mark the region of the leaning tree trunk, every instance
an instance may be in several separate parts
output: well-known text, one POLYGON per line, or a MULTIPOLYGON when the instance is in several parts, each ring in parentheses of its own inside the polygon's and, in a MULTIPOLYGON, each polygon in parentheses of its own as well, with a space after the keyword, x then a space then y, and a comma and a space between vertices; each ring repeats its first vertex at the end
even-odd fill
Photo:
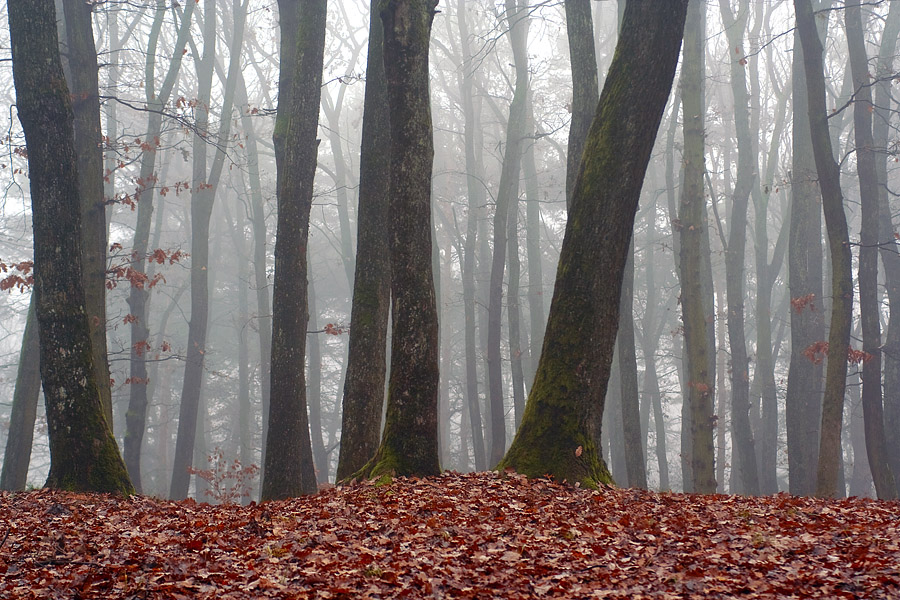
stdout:
POLYGON ((275 251, 275 282, 273 301, 273 324, 270 410, 261 500, 281 499, 315 492, 317 484, 311 447, 306 401, 305 360, 307 323, 307 255, 309 224, 317 157, 317 132, 323 64, 327 8, 325 0, 278 0, 282 32, 278 109, 273 139, 275 145, 278 211, 275 251))
POLYGON ((8 12, 18 115, 25 133, 29 164, 34 236, 34 266, 37 321, 41 343, 40 367, 46 406, 51 457, 47 486, 79 491, 133 493, 133 488, 104 413, 94 368, 89 325, 86 313, 82 274, 80 198, 76 165, 73 113, 59 55, 55 13, 52 1, 8 1, 8 12))
POLYGON ((340 481, 356 472, 374 456, 380 441, 385 382, 387 332, 390 301, 390 256, 389 179, 383 175, 389 171, 390 128, 387 93, 382 56, 383 52, 384 31, 378 11, 378 2, 372 1, 370 8, 369 38, 360 160, 357 249, 346 376, 344 385, 340 452, 336 480, 340 481))
POLYGON ((898 495, 887 452, 883 416, 881 367, 882 363, 880 312, 878 293, 878 183, 874 142, 872 132, 872 114, 874 110, 859 0, 847 4, 845 12, 847 40, 856 100, 853 104, 854 130, 861 205, 859 265, 860 320, 862 329, 863 349, 869 356, 863 366, 862 377, 862 401, 864 417, 866 448, 878 499, 893 499, 898 495))
POLYGON ((424 476, 440 473, 438 438, 438 323, 432 263, 431 188, 433 146, 428 67, 428 51, 436 2, 432 0, 388 0, 381 5, 381 16, 384 27, 384 61, 390 112, 391 149, 390 182, 392 305, 391 366, 385 426, 381 443, 375 455, 356 475, 362 477, 375 477, 388 474, 424 476))
POLYGON ((849 237, 840 184, 840 169, 834 158, 828 127, 822 45, 816 29, 815 19, 810 0, 794 0, 798 34, 802 43, 809 105, 808 111, 814 156, 821 192, 832 267, 832 297, 831 320, 828 343, 828 355, 816 484, 816 496, 831 497, 838 495, 838 473, 841 462, 841 433, 853 299, 849 237))
POLYGON ((558 480, 590 486, 612 481, 596 445, 617 331, 622 279, 640 193, 656 134, 672 84, 687 8, 687 0, 660 4, 651 0, 631 0, 627 5, 616 51, 588 138, 571 205, 541 357, 521 425, 499 469, 510 467, 533 478, 549 474, 558 480))

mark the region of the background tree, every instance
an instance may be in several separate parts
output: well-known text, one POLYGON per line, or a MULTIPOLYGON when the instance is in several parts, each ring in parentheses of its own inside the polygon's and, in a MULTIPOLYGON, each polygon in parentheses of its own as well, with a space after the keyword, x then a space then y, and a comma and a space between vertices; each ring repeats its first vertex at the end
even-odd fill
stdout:
POLYGON ((830 329, 828 339, 828 358, 822 414, 822 423, 816 486, 816 494, 820 496, 833 496, 837 494, 837 481, 841 450, 840 437, 846 382, 853 295, 851 272, 851 256, 847 223, 844 211, 839 168, 834 159, 828 128, 821 43, 815 25, 815 19, 810 0, 795 0, 798 33, 802 45, 808 97, 810 130, 828 236, 832 270, 832 304, 830 329))
POLYGON ((689 404, 692 492, 714 493, 716 489, 713 436, 714 421, 713 414, 715 375, 714 328, 709 241, 704 184, 705 165, 704 160, 704 75, 705 5, 699 0, 692 0, 689 19, 685 28, 684 59, 681 76, 682 105, 684 128, 684 163, 683 188, 679 213, 681 244, 680 258, 681 296, 685 344, 687 385, 685 402, 689 404))
POLYGON ((856 1, 846 3, 845 18, 849 55, 856 99, 853 103, 854 132, 861 205, 859 264, 859 287, 860 319, 863 342, 862 350, 871 357, 863 364, 862 381, 862 402, 864 417, 867 458, 878 497, 882 499, 896 498, 897 490, 888 457, 885 438, 882 400, 881 353, 882 343, 878 296, 878 245, 879 235, 878 182, 874 142, 872 134, 872 116, 874 110, 860 4, 856 1))

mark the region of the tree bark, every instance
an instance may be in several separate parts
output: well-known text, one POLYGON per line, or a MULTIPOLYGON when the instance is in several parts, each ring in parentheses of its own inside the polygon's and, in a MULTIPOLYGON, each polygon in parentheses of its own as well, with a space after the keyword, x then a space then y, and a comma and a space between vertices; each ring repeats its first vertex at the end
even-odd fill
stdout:
POLYGON ((571 198, 582 157, 584 146, 599 99, 599 87, 590 0, 566 0, 564 4, 573 87, 571 110, 571 120, 568 139, 566 181, 567 208, 571 203, 571 198))
POLYGON ((684 183, 679 216, 681 224, 681 248, 680 252, 681 296, 687 364, 686 400, 690 409, 691 465, 694 492, 711 494, 716 491, 713 436, 714 430, 713 406, 715 378, 714 355, 715 344, 709 344, 710 330, 714 328, 714 315, 707 297, 713 291, 703 282, 711 276, 704 188, 704 74, 705 6, 700 0, 691 0, 690 16, 685 27, 684 62, 681 78, 684 137, 684 183))
POLYGON ((734 188, 726 262, 727 325, 731 358, 732 415, 735 462, 740 468, 741 489, 748 494, 759 495, 759 485, 755 446, 750 424, 749 363, 744 332, 745 260, 747 216, 750 193, 757 180, 758 165, 751 139, 749 101, 744 64, 743 38, 749 10, 749 0, 743 0, 739 5, 737 18, 731 11, 731 0, 719 0, 731 55, 731 84, 734 103, 734 120, 738 151, 737 178, 734 188))
POLYGON ((808 96, 803 63, 805 52, 795 29, 792 70, 793 74, 792 89, 793 116, 790 224, 788 259, 788 283, 792 305, 790 311, 791 352, 785 403, 785 418, 787 437, 789 492, 795 495, 812 495, 815 488, 815 473, 818 455, 822 394, 822 364, 816 364, 804 355, 804 350, 815 343, 824 340, 823 273, 823 252, 821 242, 821 210, 808 116, 808 96))
POLYGON ((37 407, 41 388, 39 339, 35 311, 35 295, 32 293, 19 355, 19 361, 9 423, 9 432, 6 443, 0 480, 0 489, 10 491, 20 491, 25 489, 31 454, 37 407))
POLYGON ((621 34, 586 145, 568 219, 542 353, 521 426, 499 469, 510 467, 533 478, 549 474, 561 481, 589 486, 612 481, 596 444, 617 330, 622 278, 640 192, 656 134, 671 87, 687 9, 687 1, 670 2, 664 7, 650 0, 633 0, 627 4, 621 34))
POLYGON ((816 496, 833 497, 838 495, 838 472, 841 461, 841 433, 853 297, 849 237, 840 184, 839 166, 835 162, 828 128, 822 45, 816 30, 815 18, 810 0, 794 0, 798 35, 802 44, 809 106, 808 113, 817 173, 820 186, 832 267, 832 298, 831 320, 828 343, 828 355, 816 484, 816 496))
MULTIPOLYGON (((154 188, 156 181, 155 167, 162 124, 161 112, 171 95, 181 66, 183 52, 189 36, 191 20, 196 2, 188 2, 181 19, 171 61, 164 80, 158 91, 155 84, 155 68, 156 50, 166 11, 165 0, 157 0, 157 8, 149 36, 144 81, 146 103, 149 109, 147 131, 141 153, 138 187, 134 193, 134 201, 137 206, 137 218, 132 247, 132 269, 140 273, 145 272, 152 221, 154 188)), ((125 418, 126 424, 123 453, 125 462, 132 480, 141 489, 140 453, 146 425, 149 380, 146 358, 146 352, 149 341, 149 289, 144 285, 131 285, 128 301, 130 313, 135 317, 130 326, 129 400, 125 418)))
POLYGON ((273 137, 276 154, 278 216, 275 249, 275 282, 273 302, 273 326, 270 412, 261 498, 265 500, 281 499, 315 492, 317 488, 310 438, 306 399, 305 359, 308 318, 307 295, 307 255, 309 224, 317 157, 317 132, 324 53, 326 17, 326 0, 280 0, 281 50, 278 109, 273 137))
POLYGON ((390 300, 390 246, 389 179, 383 175, 389 170, 390 125, 383 57, 384 31, 378 11, 378 2, 372 1, 370 8, 369 37, 360 164, 360 179, 356 267, 354 281, 348 360, 344 387, 340 454, 336 479, 341 480, 353 474, 374 456, 380 441, 386 372, 387 329, 390 300))
POLYGON ((491 438, 489 463, 494 466, 501 460, 506 449, 506 426, 502 371, 501 344, 503 281, 507 258, 508 232, 510 213, 517 204, 523 140, 525 134, 526 104, 528 85, 527 58, 525 51, 528 23, 524 5, 519 5, 517 0, 506 0, 506 19, 509 24, 510 41, 514 54, 516 77, 514 94, 510 106, 501 176, 498 186, 493 223, 493 251, 490 274, 487 358, 491 423, 491 438))
POLYGON ((885 270, 886 287, 889 304, 889 322, 883 350, 884 372, 884 419, 889 459, 897 488, 900 495, 900 251, 894 233, 888 195, 887 180, 887 164, 890 158, 887 149, 894 111, 890 110, 893 66, 900 27, 900 3, 893 2, 890 6, 884 29, 877 63, 874 96, 875 111, 874 148, 882 154, 877 162, 879 213, 879 244, 881 260, 885 270))
POLYGON ((473 64, 469 43, 468 26, 464 0, 458 0, 457 17, 463 63, 457 73, 464 119, 465 154, 467 193, 467 217, 462 269, 465 326, 466 400, 472 436, 475 467, 478 472, 487 468, 478 383, 477 363, 479 354, 476 336, 476 264, 478 221, 483 215, 486 201, 486 193, 483 184, 483 167, 476 149, 476 140, 480 124, 480 112, 476 112, 473 90, 473 82, 477 72, 473 64))
POLYGON ((862 400, 868 461, 879 499, 894 499, 898 494, 888 457, 885 436, 882 397, 882 345, 878 291, 878 247, 879 233, 878 182, 874 141, 872 131, 872 115, 874 111, 860 5, 859 0, 851 0, 845 7, 845 24, 855 98, 853 105, 854 131, 861 206, 860 243, 858 272, 860 304, 860 319, 863 342, 862 350, 869 356, 862 366, 862 400))
POLYGON ((66 44, 68 52, 69 81, 75 121, 76 161, 81 199, 84 281, 85 299, 92 344, 95 375, 98 384, 105 416, 112 430, 113 422, 109 366, 107 361, 106 306, 107 227, 103 185, 103 159, 98 82, 98 66, 92 26, 92 4, 77 0, 63 0, 66 30, 66 44))
POLYGON ((204 46, 202 58, 195 61, 199 85, 199 101, 197 109, 197 131, 193 138, 193 154, 191 200, 191 309, 188 336, 188 345, 181 399, 170 498, 178 500, 187 497, 190 480, 189 468, 194 450, 194 436, 197 426, 204 372, 209 309, 210 222, 217 189, 225 159, 224 145, 228 143, 237 82, 237 73, 241 67, 240 57, 249 0, 233 0, 235 19, 230 51, 230 62, 224 91, 219 130, 213 138, 218 141, 214 160, 207 173, 206 148, 208 134, 212 79, 215 63, 216 13, 214 0, 206 0, 204 7, 204 46))
POLYGON ((633 239, 627 257, 623 278, 617 341, 620 370, 622 424, 627 481, 629 487, 647 489, 646 465, 642 439, 634 326, 634 246, 633 239))
POLYGON ((47 486, 75 491, 88 491, 130 494, 134 491, 104 413, 94 367, 83 285, 81 207, 76 161, 73 111, 59 56, 55 9, 51 1, 15 1, 7 3, 18 116, 25 133, 29 162, 34 238, 35 305, 40 339, 40 366, 46 406, 51 457, 47 486))
POLYGON ((375 477, 387 475, 416 476, 434 475, 440 473, 437 418, 439 373, 438 356, 438 323, 432 263, 431 186, 433 145, 429 87, 428 50, 436 4, 435 0, 388 0, 381 5, 381 16, 384 27, 384 59, 391 127, 390 176, 392 323, 390 377, 385 426, 381 443, 375 455, 356 475, 362 477, 375 477))

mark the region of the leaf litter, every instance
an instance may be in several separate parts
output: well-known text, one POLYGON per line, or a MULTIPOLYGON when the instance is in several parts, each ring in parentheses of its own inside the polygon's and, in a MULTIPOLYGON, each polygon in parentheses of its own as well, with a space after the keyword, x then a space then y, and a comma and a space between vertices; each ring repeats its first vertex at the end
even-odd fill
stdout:
POLYGON ((595 492, 511 473, 448 474, 424 479, 395 477, 388 483, 363 482, 326 489, 312 496, 245 506, 175 502, 140 496, 124 497, 43 490, 0 495, 0 598, 242 599, 247 598, 736 598, 900 598, 900 503, 857 498, 828 500, 780 495, 764 497, 660 493, 605 487, 595 492))

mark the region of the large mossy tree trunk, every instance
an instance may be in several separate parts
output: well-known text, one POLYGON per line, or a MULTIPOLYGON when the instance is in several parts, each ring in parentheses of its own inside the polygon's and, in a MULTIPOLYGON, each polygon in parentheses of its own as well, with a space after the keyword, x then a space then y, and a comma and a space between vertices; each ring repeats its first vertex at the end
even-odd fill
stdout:
POLYGON ((133 489, 104 412, 95 372, 82 278, 81 205, 76 164, 73 110, 60 59, 54 6, 51 0, 33 1, 16 0, 8 3, 8 12, 18 115, 26 136, 33 217, 36 311, 40 340, 40 367, 46 405, 51 457, 47 486, 72 490, 131 494, 133 489))
POLYGON ((822 203, 831 258, 831 319, 828 340, 828 356, 824 394, 815 492, 817 496, 832 497, 844 494, 838 491, 838 476, 842 461, 841 430, 846 383, 853 298, 849 236, 840 183, 840 169, 834 158, 828 126, 822 45, 816 28, 815 17, 810 0, 794 0, 797 30, 803 49, 803 60, 808 98, 808 115, 817 175, 822 195, 822 203))
POLYGON ((388 0, 381 4, 381 16, 384 27, 384 61, 390 113, 390 184, 392 300, 391 364, 385 426, 381 443, 374 456, 355 476, 370 478, 384 475, 419 476, 434 475, 440 473, 437 420, 439 371, 438 359, 438 322, 432 262, 431 185, 433 145, 428 66, 428 52, 436 2, 432 0, 388 0))
POLYGON ((872 126, 874 110, 860 4, 856 1, 846 3, 845 15, 848 49, 856 99, 853 105, 854 131, 861 206, 860 241, 858 275, 859 279, 860 317, 864 351, 871 357, 863 365, 861 393, 864 417, 866 449, 870 468, 879 500, 896 498, 897 490, 887 454, 882 401, 882 346, 878 284, 878 249, 879 233, 878 182, 872 126))
POLYGON ((821 211, 819 189, 812 152, 808 113, 808 96, 803 61, 805 51, 795 30, 792 64, 792 102, 793 106, 791 192, 788 259, 788 283, 791 299, 790 322, 791 352, 785 402, 785 419, 787 440, 789 491, 795 495, 812 495, 815 488, 815 473, 818 456, 818 445, 822 395, 822 365, 814 363, 803 353, 809 346, 824 339, 823 280, 823 253, 821 241, 821 211))
POLYGON ((731 358, 730 376, 732 393, 732 438, 736 464, 740 477, 739 488, 744 494, 759 495, 759 482, 755 446, 750 421, 750 371, 745 335, 745 257, 749 200, 752 189, 756 185, 758 166, 751 133, 749 97, 745 69, 746 60, 742 48, 749 10, 749 0, 744 0, 739 4, 737 16, 731 10, 731 0, 720 0, 720 8, 729 42, 731 85, 734 104, 734 121, 738 150, 737 177, 734 189, 726 261, 727 326, 731 358))
POLYGON ((713 438, 715 421, 713 411, 715 376, 714 311, 712 304, 711 272, 704 181, 705 168, 704 159, 705 137, 704 119, 705 37, 705 5, 699 0, 691 0, 690 17, 685 28, 681 84, 684 140, 682 193, 679 211, 681 230, 680 264, 682 317, 684 330, 687 381, 684 400, 689 408, 689 428, 683 428, 682 435, 689 434, 691 439, 690 466, 693 484, 691 490, 700 493, 716 493, 713 438))
POLYGON ((25 490, 33 442, 34 428, 41 385, 39 358, 40 354, 38 330, 35 312, 35 297, 33 293, 26 318, 26 324, 21 345, 17 375, 9 421, 9 429, 0 477, 0 489, 10 491, 25 490))
POLYGON ((383 57, 384 31, 378 9, 379 1, 372 0, 370 7, 369 35, 360 161, 357 248, 347 367, 343 393, 341 444, 336 479, 341 480, 353 474, 374 456, 380 441, 386 370, 386 353, 388 318, 390 303, 390 252, 389 179, 384 175, 389 169, 390 126, 383 57))
POLYGON ((510 468, 534 478, 549 474, 559 480, 593 487, 611 481, 597 442, 617 330, 622 278, 644 175, 674 75, 687 9, 687 0, 661 4, 650 0, 632 0, 627 4, 619 41, 588 138, 570 209, 541 357, 522 423, 499 469, 510 468))
POLYGON ((76 144, 76 164, 80 186, 83 246, 82 251, 85 303, 91 336, 95 374, 106 418, 112 430, 113 421, 109 365, 107 359, 106 316, 106 280, 107 236, 106 208, 104 193, 102 137, 98 83, 98 66, 92 26, 92 5, 79 0, 63 0, 68 58, 68 78, 74 113, 74 129, 76 144))
POLYGON ((276 189, 278 208, 275 250, 275 278, 273 300, 273 319, 271 396, 261 500, 282 499, 315 492, 317 487, 310 437, 306 398, 305 358, 308 317, 307 294, 307 256, 309 224, 318 146, 317 134, 323 64, 327 8, 325 0, 279 0, 281 51, 278 106, 273 137, 276 154, 276 189))

